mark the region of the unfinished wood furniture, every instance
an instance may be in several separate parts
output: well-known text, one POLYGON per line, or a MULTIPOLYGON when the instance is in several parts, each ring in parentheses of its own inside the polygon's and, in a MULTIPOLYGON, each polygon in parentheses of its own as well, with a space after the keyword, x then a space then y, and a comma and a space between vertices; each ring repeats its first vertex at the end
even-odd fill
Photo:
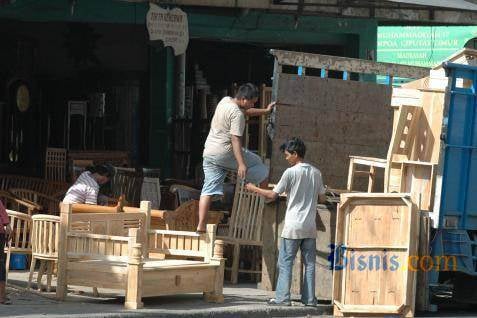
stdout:
POLYGON ((141 187, 141 191, 140 200, 143 201, 147 201, 151 202, 151 207, 154 209, 159 209, 161 202, 161 190, 160 181, 159 177, 144 177, 143 182, 141 187))
MULTIPOLYGON (((384 192, 417 193, 421 194, 420 203, 420 209, 430 211, 433 205, 432 188, 435 164, 429 161, 430 157, 418 156, 416 148, 423 149, 428 146, 430 139, 429 134, 424 132, 427 136, 427 141, 422 138, 419 144, 418 139, 421 130, 425 130, 426 126, 421 124, 420 118, 422 111, 421 107, 401 105, 399 109, 388 151, 387 159, 354 156, 350 156, 350 161, 347 190, 352 191, 355 174, 362 173, 369 175, 368 188, 368 192, 373 192, 376 172, 376 168, 384 168, 384 192), (358 165, 369 167, 369 172, 355 170, 358 165), (412 160, 415 158, 423 159, 424 161, 412 160)), ((402 96, 405 101, 409 100, 402 96)))
POLYGON ((200 198, 201 190, 189 186, 178 184, 172 184, 170 187, 170 192, 176 195, 176 201, 177 206, 179 206, 186 202, 190 201, 191 200, 199 200, 200 198))
POLYGON ((415 203, 408 194, 372 193, 342 193, 337 218, 336 239, 334 253, 333 300, 334 316, 358 316, 377 317, 389 315, 394 315, 404 317, 412 317, 415 311, 416 279, 417 270, 419 263, 415 261, 418 257, 419 225, 419 214, 415 203))
POLYGON ((66 182, 67 152, 65 148, 46 148, 45 169, 45 180, 55 181, 66 182))
POLYGON ((238 281, 238 275, 240 272, 254 274, 260 274, 262 270, 245 270, 239 268, 240 252, 241 246, 254 246, 259 247, 263 246, 262 229, 262 224, 264 205, 264 197, 252 192, 246 190, 243 182, 238 181, 236 188, 229 226, 227 235, 219 238, 225 242, 225 244, 229 244, 233 246, 233 253, 232 266, 225 269, 231 272, 231 282, 235 285, 238 281))
POLYGON ((53 197, 58 197, 64 195, 69 188, 69 184, 65 182, 53 181, 48 181, 44 179, 38 178, 15 175, 2 174, 0 177, 0 190, 4 190, 7 191, 12 188, 17 188, 33 190, 53 197))
POLYGON ((100 214, 91 213, 73 214, 71 205, 62 204, 60 225, 57 297, 61 300, 65 298, 68 285, 99 287, 125 290, 125 308, 135 309, 143 307, 142 298, 146 297, 173 294, 203 292, 207 301, 223 302, 223 287, 224 259, 218 254, 214 254, 215 226, 209 225, 206 233, 200 235, 194 232, 155 230, 148 229, 150 214, 150 202, 142 202, 136 213, 130 207, 128 213, 100 214), (115 229, 114 223, 129 224, 128 228, 120 227, 120 231, 128 230, 128 235, 120 234, 93 234, 76 225, 78 216, 85 226, 92 223, 102 224, 103 229, 115 229), (149 254, 163 254, 171 256, 203 258, 201 260, 150 259, 149 254), (126 222, 125 217, 134 219, 126 222), (115 218, 113 223, 111 217, 115 218))
MULTIPOLYGON (((168 230, 190 231, 194 231, 197 229, 198 221, 198 217, 199 201, 195 200, 191 200, 180 205, 176 210, 172 211, 164 211, 164 218, 167 231, 168 230)), ((207 218, 207 224, 218 225, 225 213, 221 211, 209 211, 207 218)))
POLYGON ((347 185, 347 190, 351 192, 353 187, 354 181, 356 175, 364 175, 368 176, 368 185, 367 192, 373 192, 375 188, 375 184, 377 171, 377 168, 385 169, 387 165, 387 160, 385 159, 367 157, 357 156, 350 156, 349 171, 347 185), (358 165, 369 167, 369 170, 356 170, 358 165))
POLYGON ((60 217, 58 216, 37 214, 32 217, 32 225, 31 240, 32 256, 28 284, 27 288, 30 289, 37 260, 40 264, 37 279, 38 290, 42 290, 41 282, 43 274, 46 272, 47 276, 47 292, 50 292, 53 272, 55 264, 58 260, 58 251, 59 229, 60 217))
POLYGON ((138 206, 140 201, 142 182, 143 184, 143 177, 141 172, 136 172, 134 168, 127 168, 115 167, 115 173, 111 181, 111 190, 113 197, 118 197, 124 195, 126 201, 135 206, 138 206))
POLYGON ((28 200, 19 198, 9 192, 0 190, 0 199, 3 203, 6 208, 12 210, 24 213, 30 216, 41 211, 42 207, 38 204, 28 200))
POLYGON ((91 160, 95 164, 101 164, 108 163, 114 166, 122 167, 126 167, 130 166, 130 159, 129 152, 125 151, 109 150, 68 150, 68 161, 71 166, 72 160, 91 160))
POLYGON ((9 217, 10 223, 13 233, 11 240, 5 247, 6 259, 6 275, 7 277, 6 282, 8 279, 8 275, 10 264, 10 258, 12 253, 18 254, 22 254, 31 255, 32 251, 31 244, 31 236, 32 220, 30 215, 16 211, 11 210, 7 209, 7 213, 9 217))
POLYGON ((55 215, 59 215, 59 204, 61 201, 60 199, 50 196, 44 194, 33 190, 17 188, 12 188, 8 191, 19 199, 31 202, 38 204, 41 208, 39 209, 41 213, 55 215))

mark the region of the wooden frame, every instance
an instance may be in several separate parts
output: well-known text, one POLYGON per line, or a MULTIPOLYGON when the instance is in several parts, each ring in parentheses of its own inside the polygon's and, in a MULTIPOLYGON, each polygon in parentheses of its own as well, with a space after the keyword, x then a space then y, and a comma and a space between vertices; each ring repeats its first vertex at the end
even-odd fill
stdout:
POLYGON ((141 202, 141 207, 135 212, 130 207, 127 213, 104 214, 86 213, 80 214, 83 222, 95 222, 100 216, 106 224, 106 230, 113 216, 120 222, 122 217, 135 218, 135 224, 128 229, 128 235, 94 234, 87 231, 82 231, 76 226, 78 222, 77 215, 72 214, 72 205, 62 204, 60 225, 57 298, 63 300, 66 296, 68 284, 74 285, 116 289, 124 290, 126 295, 125 304, 126 309, 137 309, 143 306, 142 297, 156 296, 182 293, 203 292, 206 301, 223 302, 223 285, 224 259, 217 252, 214 256, 215 226, 208 225, 206 233, 200 235, 194 232, 155 230, 149 229, 150 212, 150 202, 141 202), (152 259, 148 256, 159 253, 169 255, 169 259, 152 259), (174 257, 196 257, 204 260, 170 259, 174 257))
POLYGON ((45 180, 55 181, 66 182, 67 160, 67 152, 65 148, 46 148, 45 165, 45 180))
POLYGON ((429 75, 429 68, 404 65, 371 61, 367 60, 344 57, 308 53, 277 50, 271 50, 271 54, 275 56, 277 62, 282 65, 289 65, 320 69, 332 70, 348 72, 382 75, 387 75, 392 77, 421 78, 429 75))
POLYGON ((334 316, 343 316, 360 315, 371 316, 396 315, 404 317, 410 317, 414 315, 416 289, 416 271, 410 270, 407 263, 418 255, 419 228, 419 214, 415 203, 409 194, 391 194, 349 193, 342 194, 338 212, 336 234, 333 285, 334 316), (354 267, 354 260, 360 259, 363 255, 368 261, 363 268, 354 267), (393 269, 383 264, 396 264, 391 261, 392 257, 397 263, 397 267, 393 269))
POLYGON ((39 212, 42 208, 40 205, 29 200, 21 199, 14 195, 9 192, 0 190, 0 198, 4 204, 7 209, 13 210, 19 212, 24 213, 31 216, 32 215, 39 212))

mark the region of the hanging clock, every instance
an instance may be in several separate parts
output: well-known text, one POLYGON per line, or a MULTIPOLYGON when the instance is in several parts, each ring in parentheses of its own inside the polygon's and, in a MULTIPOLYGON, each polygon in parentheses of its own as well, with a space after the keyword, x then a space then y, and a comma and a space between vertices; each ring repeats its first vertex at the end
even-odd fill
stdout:
POLYGON ((17 87, 16 92, 16 105, 20 112, 25 112, 29 109, 30 105, 30 92, 28 88, 25 84, 22 84, 17 87))

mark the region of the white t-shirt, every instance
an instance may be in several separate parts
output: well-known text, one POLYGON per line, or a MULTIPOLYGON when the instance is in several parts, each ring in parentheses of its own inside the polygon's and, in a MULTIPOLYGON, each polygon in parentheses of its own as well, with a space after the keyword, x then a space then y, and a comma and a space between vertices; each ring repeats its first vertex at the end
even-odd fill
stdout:
POLYGON ((96 205, 99 191, 99 185, 93 177, 91 172, 87 171, 81 174, 76 181, 68 190, 62 203, 67 203, 71 204, 78 203, 92 204, 96 205))
POLYGON ((211 126, 204 148, 203 157, 209 157, 220 156, 228 154, 232 152, 231 135, 242 136, 245 126, 245 116, 240 108, 231 97, 224 97, 218 104, 211 122, 211 126))
POLYGON ((279 182, 273 190, 276 194, 287 193, 287 208, 285 218, 284 227, 281 236, 288 239, 293 239, 316 238, 316 217, 318 194, 325 194, 325 188, 323 184, 321 173, 318 169, 307 163, 300 163, 285 170, 279 182))

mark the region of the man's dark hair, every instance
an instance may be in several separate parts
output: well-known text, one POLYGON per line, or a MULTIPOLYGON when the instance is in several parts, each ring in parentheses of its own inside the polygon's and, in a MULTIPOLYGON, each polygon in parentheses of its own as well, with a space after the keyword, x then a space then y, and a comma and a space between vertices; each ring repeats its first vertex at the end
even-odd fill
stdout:
POLYGON ((280 146, 280 151, 284 152, 286 151, 290 153, 291 154, 296 153, 299 157, 304 158, 306 151, 306 147, 304 143, 300 138, 294 137, 293 137, 280 146))
POLYGON ((102 176, 104 176, 110 178, 114 175, 114 168, 109 164, 99 164, 101 165, 96 165, 87 169, 89 171, 92 173, 97 173, 102 176))
POLYGON ((241 85, 238 89, 237 94, 236 92, 235 98, 240 99, 253 100, 251 99, 258 98, 259 94, 259 90, 258 89, 254 84, 250 83, 248 83, 241 85))

